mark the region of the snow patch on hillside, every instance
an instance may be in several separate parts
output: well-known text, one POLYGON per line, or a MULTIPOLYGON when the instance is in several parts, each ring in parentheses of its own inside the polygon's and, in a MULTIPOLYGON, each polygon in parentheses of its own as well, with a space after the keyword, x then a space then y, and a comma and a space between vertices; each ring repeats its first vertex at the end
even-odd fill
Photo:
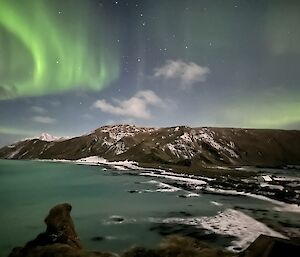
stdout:
POLYGON ((23 148, 24 147, 19 147, 21 148, 18 148, 10 154, 7 158, 10 159, 14 158, 18 153, 19 155, 19 153, 23 148))
POLYGON ((133 125, 114 125, 112 126, 105 126, 99 129, 99 131, 109 133, 109 137, 115 141, 117 142, 118 141, 124 137, 131 136, 133 136, 138 133, 150 133, 158 129, 154 128, 149 128, 141 127, 137 127, 133 125))
POLYGON ((202 128, 204 129, 200 129, 197 134, 194 135, 194 137, 201 141, 205 142, 210 145, 215 149, 218 151, 222 151, 226 152, 231 156, 229 157, 237 158, 239 157, 237 153, 234 150, 235 145, 231 142, 228 143, 226 147, 225 143, 223 146, 214 139, 215 133, 216 132, 211 131, 206 128, 202 128))
POLYGON ((111 162, 101 157, 95 156, 91 156, 89 157, 84 158, 74 161, 74 162, 78 164, 95 165, 108 165, 119 170, 126 170, 130 169, 134 170, 141 169, 138 165, 138 163, 137 162, 125 160, 126 161, 113 161, 111 162))
POLYGON ((137 127, 133 125, 128 125, 124 124, 126 125, 119 125, 105 126, 100 128, 93 132, 97 134, 99 132, 104 133, 108 133, 108 136, 104 136, 102 145, 104 146, 108 146, 109 147, 108 151, 112 151, 113 152, 117 155, 119 155, 125 152, 129 149, 121 140, 126 137, 132 137, 139 133, 148 133, 149 135, 157 129, 153 128, 137 127))
POLYGON ((177 157, 177 158, 192 159, 195 155, 200 154, 203 150, 203 142, 209 145, 213 148, 218 152, 221 152, 230 158, 237 158, 239 157, 235 150, 235 145, 232 141, 224 142, 218 142, 214 137, 218 138, 215 132, 210 130, 206 128, 202 128, 200 129, 193 129, 189 131, 185 131, 184 133, 179 136, 171 143, 166 144, 162 149, 164 152, 167 148, 171 153, 171 154, 177 157))

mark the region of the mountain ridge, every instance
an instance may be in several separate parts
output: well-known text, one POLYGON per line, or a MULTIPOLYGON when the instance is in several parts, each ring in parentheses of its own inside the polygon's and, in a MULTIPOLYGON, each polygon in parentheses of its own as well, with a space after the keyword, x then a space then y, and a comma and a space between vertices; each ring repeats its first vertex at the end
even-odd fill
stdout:
MULTIPOLYGON (((69 139, 67 138, 62 137, 54 136, 46 132, 41 133, 38 137, 34 137, 43 141, 49 141, 47 142, 56 141, 62 141, 66 139, 69 139)), ((33 137, 32 139, 34 139, 33 137)))
POLYGON ((227 166, 259 165, 266 166, 300 165, 300 131, 296 130, 258 129, 228 128, 201 127, 193 128, 185 126, 168 127, 164 128, 140 127, 133 125, 120 124, 122 125, 107 125, 96 129, 88 134, 58 141, 45 141, 38 139, 24 140, 11 145, 0 148, 0 158, 5 159, 66 159, 73 160, 93 156, 98 156, 110 160, 131 160, 146 164, 182 166, 197 169, 216 165, 227 166))

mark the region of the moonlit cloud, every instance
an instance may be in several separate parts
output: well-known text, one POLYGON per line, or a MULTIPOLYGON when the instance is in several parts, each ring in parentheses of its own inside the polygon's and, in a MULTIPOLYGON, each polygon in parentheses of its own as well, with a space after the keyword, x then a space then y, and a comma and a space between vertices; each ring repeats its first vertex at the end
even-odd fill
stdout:
POLYGON ((45 108, 38 106, 33 106, 32 105, 31 110, 36 113, 43 114, 47 113, 47 110, 45 108))
POLYGON ((116 115, 132 118, 145 119, 151 119, 151 113, 148 107, 152 106, 163 107, 164 105, 162 99, 156 95, 154 91, 148 90, 140 90, 135 95, 128 99, 122 100, 114 99, 115 104, 112 104, 103 99, 96 101, 93 105, 93 107, 97 108, 104 112, 109 113, 116 115))
POLYGON ((57 100, 51 100, 53 101, 49 101, 49 104, 54 107, 58 107, 61 106, 61 102, 57 100))
POLYGON ((86 113, 81 116, 85 119, 93 119, 93 116, 91 114, 87 113, 86 113))
POLYGON ((38 133, 37 131, 33 131, 19 128, 11 127, 6 127, 0 126, 0 134, 7 135, 15 135, 28 136, 32 136, 37 134, 38 133))
POLYGON ((185 89, 191 87, 194 83, 198 82, 202 82, 206 81, 207 76, 210 72, 210 69, 208 67, 200 66, 196 63, 192 62, 187 63, 181 60, 169 60, 162 66, 154 69, 154 77, 158 78, 171 79, 176 79, 180 80, 182 88, 185 89))
POLYGON ((52 124, 56 122, 56 120, 50 117, 46 116, 36 116, 32 117, 32 120, 35 122, 45 124, 52 124))

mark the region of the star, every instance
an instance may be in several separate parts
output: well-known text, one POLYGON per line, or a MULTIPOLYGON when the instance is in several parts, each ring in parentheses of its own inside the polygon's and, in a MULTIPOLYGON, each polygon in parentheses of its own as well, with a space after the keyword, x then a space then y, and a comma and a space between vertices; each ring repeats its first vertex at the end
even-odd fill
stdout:
POLYGON ((141 62, 141 58, 137 58, 137 61, 140 62, 141 62))

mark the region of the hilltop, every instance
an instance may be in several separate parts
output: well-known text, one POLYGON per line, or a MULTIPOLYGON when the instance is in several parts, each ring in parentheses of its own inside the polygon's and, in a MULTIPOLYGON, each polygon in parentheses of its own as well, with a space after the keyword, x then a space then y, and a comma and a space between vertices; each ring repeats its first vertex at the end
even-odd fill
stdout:
POLYGON ((300 131, 290 130, 252 129, 230 128, 209 128, 205 127, 193 128, 184 126, 161 128, 138 127, 133 125, 113 125, 100 127, 88 134, 68 139, 50 140, 46 137, 25 140, 0 148, 0 158, 5 159, 60 159, 75 160, 91 156, 98 156, 111 161, 130 160, 138 162, 141 166, 152 167, 179 167, 184 171, 203 170, 217 166, 247 166, 245 165, 275 167, 287 165, 300 165, 300 131))

